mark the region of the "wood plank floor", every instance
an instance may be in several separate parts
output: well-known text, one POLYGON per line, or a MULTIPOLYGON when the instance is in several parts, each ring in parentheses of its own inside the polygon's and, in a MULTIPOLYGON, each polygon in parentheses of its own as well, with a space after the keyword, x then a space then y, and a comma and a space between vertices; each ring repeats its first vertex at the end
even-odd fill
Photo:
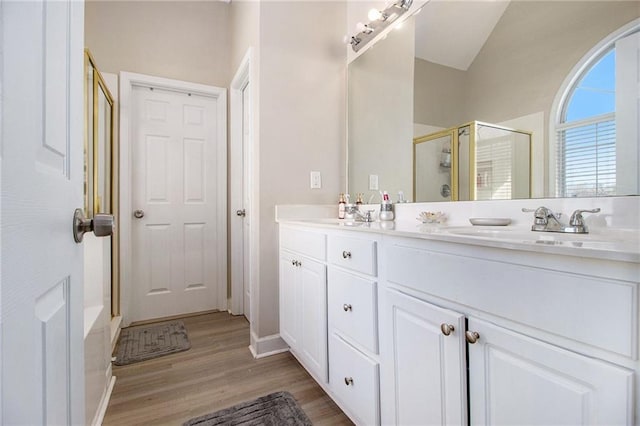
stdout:
POLYGON ((125 366, 114 366, 114 374, 117 378, 103 425, 180 425, 189 419, 215 411, 277 391, 287 391, 291 393, 315 425, 351 425, 352 423, 300 365, 289 352, 255 360, 249 350, 249 327, 245 317, 235 317, 223 312, 183 318, 192 346, 191 350, 125 366))

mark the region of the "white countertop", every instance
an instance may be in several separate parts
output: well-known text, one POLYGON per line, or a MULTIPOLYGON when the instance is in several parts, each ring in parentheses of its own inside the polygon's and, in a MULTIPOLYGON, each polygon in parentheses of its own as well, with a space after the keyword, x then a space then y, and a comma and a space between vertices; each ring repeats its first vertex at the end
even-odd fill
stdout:
POLYGON ((471 245, 538 252, 636 263, 640 263, 640 233, 636 230, 615 229, 609 228, 592 229, 589 234, 575 234, 531 231, 529 226, 451 226, 436 224, 423 224, 416 220, 412 222, 408 220, 385 222, 377 222, 367 223, 327 218, 309 219, 282 218, 277 221, 282 224, 300 225, 328 229, 336 229, 381 234, 392 236, 424 239, 471 245))

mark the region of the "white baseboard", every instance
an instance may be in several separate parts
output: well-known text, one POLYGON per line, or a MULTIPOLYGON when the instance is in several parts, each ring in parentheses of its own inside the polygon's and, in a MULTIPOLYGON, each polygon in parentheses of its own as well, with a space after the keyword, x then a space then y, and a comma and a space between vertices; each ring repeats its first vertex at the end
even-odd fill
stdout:
MULTIPOLYGON (((101 426, 105 416, 113 389, 115 384, 116 378, 115 376, 111 375, 111 378, 107 387, 104 393, 95 416, 92 423, 93 426, 101 426)), ((107 374, 110 376, 112 368, 110 364, 107 374)))
POLYGON ((265 357, 288 351, 289 347, 278 334, 268 336, 260 338, 259 339, 252 330, 250 340, 250 344, 249 348, 252 354, 256 359, 265 357))

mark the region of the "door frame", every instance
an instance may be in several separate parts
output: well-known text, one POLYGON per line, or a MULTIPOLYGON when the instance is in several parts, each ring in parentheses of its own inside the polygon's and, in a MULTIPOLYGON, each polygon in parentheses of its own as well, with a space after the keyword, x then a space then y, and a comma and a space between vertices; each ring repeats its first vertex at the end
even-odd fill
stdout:
MULTIPOLYGON (((230 209, 229 214, 230 245, 229 255, 230 277, 229 312, 234 315, 249 314, 248 318, 253 322, 254 291, 253 293, 255 272, 253 265, 255 241, 256 201, 253 178, 255 176, 253 167, 249 166, 247 171, 245 158, 253 159, 255 130, 254 122, 255 80, 252 73, 253 50, 249 47, 243 58, 230 85, 230 139, 229 148, 230 178, 229 193, 230 209), (251 202, 246 217, 250 224, 249 247, 238 253, 238 247, 242 248, 244 244, 243 238, 244 222, 235 220, 235 206, 244 206, 243 194, 245 188, 250 191, 249 198, 251 202), (251 112, 249 124, 251 137, 245 144, 243 137, 243 89, 248 85, 251 112), (244 284, 248 284, 250 288, 250 313, 244 313, 244 284), (244 271, 244 264, 249 261, 249 277, 244 277, 243 271, 243 281, 233 280, 240 270, 244 271), (250 253, 248 260, 244 258, 244 253, 250 253)), ((254 165, 256 161, 249 161, 249 165, 254 165)))
POLYGON ((132 270, 132 201, 131 174, 133 157, 132 152, 132 111, 131 106, 134 87, 151 87, 184 93, 189 93, 214 98, 218 102, 217 115, 217 199, 218 216, 217 225, 217 247, 219 268, 217 274, 219 310, 227 310, 227 271, 227 111, 227 90, 224 88, 128 72, 119 72, 120 126, 119 130, 120 152, 119 158, 120 172, 120 194, 119 198, 120 214, 120 285, 122 326, 128 326, 130 322, 131 299, 133 295, 132 270))

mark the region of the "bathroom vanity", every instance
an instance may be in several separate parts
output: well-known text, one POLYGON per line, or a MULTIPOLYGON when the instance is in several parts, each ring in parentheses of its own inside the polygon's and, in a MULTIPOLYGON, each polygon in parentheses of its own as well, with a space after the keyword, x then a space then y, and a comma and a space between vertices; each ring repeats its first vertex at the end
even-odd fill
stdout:
POLYGON ((292 353, 356 424, 523 424, 534 425, 567 424, 637 425, 640 365, 638 361, 640 250, 637 232, 611 232, 588 236, 533 233, 526 226, 501 228, 428 225, 400 220, 392 224, 347 222, 330 219, 306 220, 280 219, 280 330, 292 353))

